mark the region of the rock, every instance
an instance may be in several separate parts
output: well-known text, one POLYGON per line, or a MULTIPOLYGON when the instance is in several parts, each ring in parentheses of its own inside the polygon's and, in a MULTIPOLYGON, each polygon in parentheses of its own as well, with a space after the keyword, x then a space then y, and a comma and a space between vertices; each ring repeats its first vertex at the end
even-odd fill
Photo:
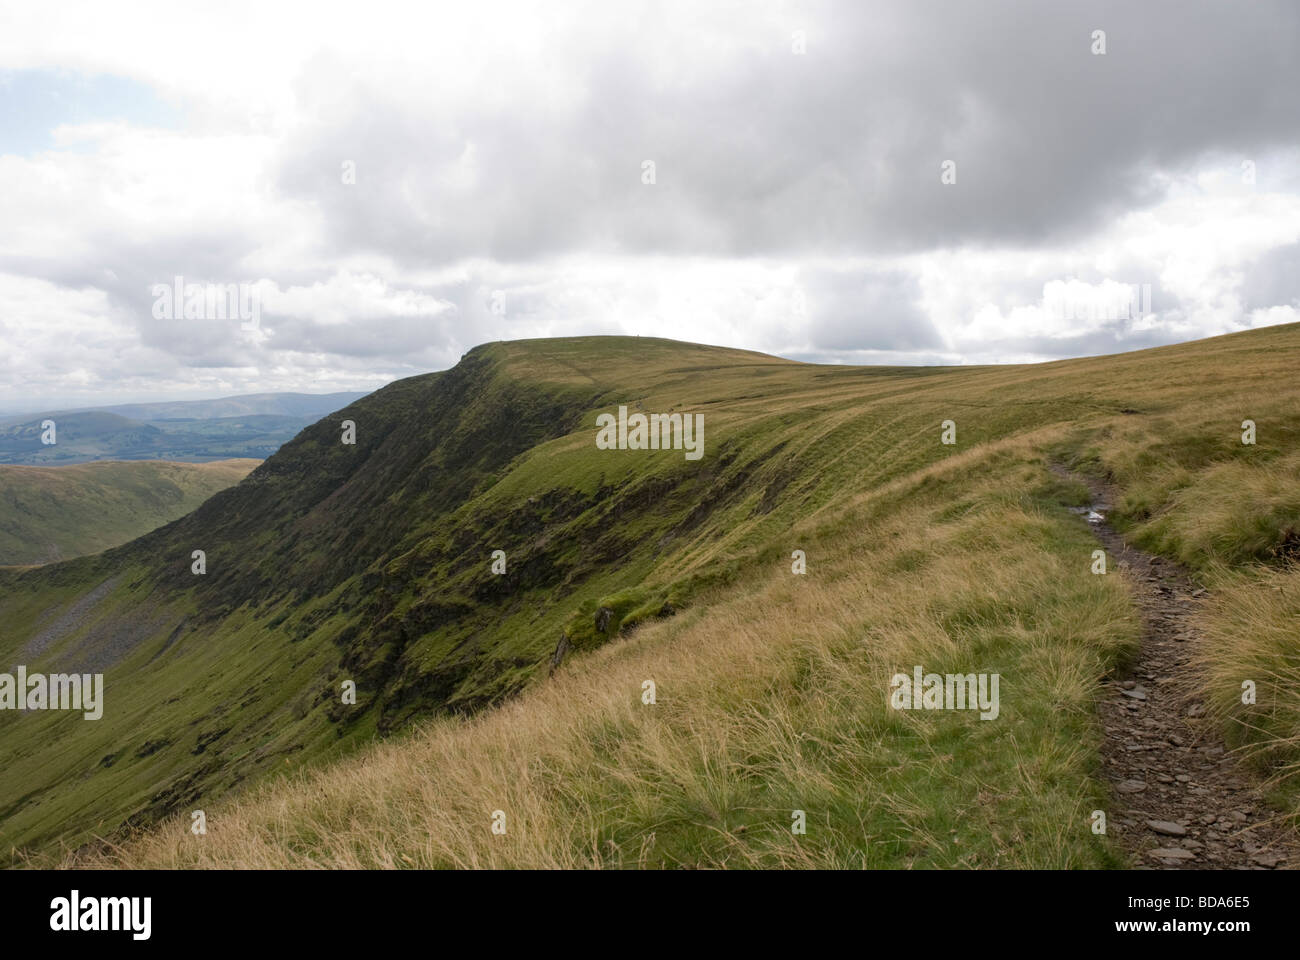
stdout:
POLYGON ((1175 822, 1169 821, 1149 820, 1146 821, 1149 828, 1158 834, 1181 837, 1186 835, 1187 831, 1185 827, 1175 822))
POLYGON ((1156 778, 1159 782, 1164 783, 1171 783, 1175 782, 1173 777, 1169 776, 1165 774, 1158 774, 1156 778))
POLYGON ((1121 687, 1125 690, 1129 690, 1134 688, 1136 686, 1136 682, 1132 680, 1126 680, 1121 683, 1121 687))
POLYGON ((1180 848, 1157 848, 1148 852, 1152 856, 1160 859, 1173 860, 1185 860, 1194 859, 1194 854, 1190 851, 1180 848))
POLYGON ((572 647, 566 632, 562 631, 560 639, 552 655, 550 662, 549 676, 553 676, 556 670, 561 664, 566 654, 572 647))
POLYGON ((1286 854, 1276 851, 1269 851, 1265 850, 1254 854, 1250 858, 1252 862, 1266 867, 1273 868, 1279 864, 1287 860, 1286 854))
POLYGON ((1191 776, 1184 774, 1176 775, 1176 781, 1183 783, 1189 783, 1191 780, 1191 776))
POLYGON ((1138 686, 1132 689, 1125 689, 1121 691, 1122 694, 1136 700, 1143 701, 1147 700, 1147 693, 1143 687, 1138 686))
POLYGON ((1117 784, 1117 790, 1122 793, 1138 793, 1147 790, 1147 785, 1144 781, 1132 779, 1127 779, 1117 784))
POLYGON ((1205 713, 1205 708, 1203 704, 1197 703, 1191 705, 1186 711, 1186 717, 1197 717, 1205 713))

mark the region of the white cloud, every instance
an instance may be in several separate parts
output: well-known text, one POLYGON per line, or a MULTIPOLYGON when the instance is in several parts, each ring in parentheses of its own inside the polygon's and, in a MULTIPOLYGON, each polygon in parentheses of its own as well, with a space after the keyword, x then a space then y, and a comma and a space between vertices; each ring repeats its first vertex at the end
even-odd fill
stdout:
POLYGON ((1299 60, 1290 9, 1261 3, 1252 14, 1208 6, 1194 22, 1161 5, 1108 7, 1113 54, 1089 57, 1090 19, 1064 5, 995 3, 957 7, 927 4, 629 3, 327 4, 136 4, 128 13, 96 3, 8 8, 0 42, 0 70, 50 68, 133 77, 179 108, 185 122, 162 129, 129 125, 112 116, 53 128, 51 150, 0 156, 1 405, 71 394, 102 401, 210 391, 361 388, 450 363, 482 340, 594 333, 640 333, 850 362, 993 362, 1130 349, 1293 318, 1300 285, 1284 257, 1300 240, 1300 150, 1290 91, 1299 60), (151 317, 149 287, 177 276, 199 283, 253 283, 262 293, 263 327, 254 337, 217 322, 160 322, 151 317), (1151 287, 1151 315, 1118 315, 1133 285, 1151 287), (939 184, 939 162, 957 159, 958 184, 939 184), (808 53, 791 53, 792 30, 807 30, 808 53), (642 160, 658 163, 654 187, 640 183, 642 160), (343 162, 356 163, 357 184, 343 183, 343 162), (1177 23, 1179 43, 1159 42, 1177 23))

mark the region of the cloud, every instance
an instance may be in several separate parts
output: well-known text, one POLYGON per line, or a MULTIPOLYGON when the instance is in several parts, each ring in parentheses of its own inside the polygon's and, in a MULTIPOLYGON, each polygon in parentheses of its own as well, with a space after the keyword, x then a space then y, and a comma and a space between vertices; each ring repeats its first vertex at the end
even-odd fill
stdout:
POLYGON ((481 340, 588 333, 644 333, 848 362, 989 362, 1108 352, 1230 331, 1285 315, 1297 301, 1300 195, 1300 10, 1288 3, 836 3, 628 3, 412 5, 142 4, 127 13, 94 4, 16 9, 0 39, 0 71, 40 120, 0 154, 0 311, 10 355, 0 401, 100 390, 106 399, 155 399, 160 391, 361 388, 450 363, 481 340), (151 287, 179 276, 190 282, 255 286, 263 295, 263 324, 255 337, 218 322, 180 323, 153 317, 151 287), (1140 318, 1111 316, 1100 305, 1135 285, 1152 289, 1152 309, 1140 318), (77 349, 62 357, 48 347, 75 324, 88 326, 77 349), (74 97, 92 93, 55 111, 44 94, 74 97), (1105 30, 1106 54, 1094 55, 1094 31, 1105 30), (955 163, 955 183, 940 182, 943 162, 955 163))

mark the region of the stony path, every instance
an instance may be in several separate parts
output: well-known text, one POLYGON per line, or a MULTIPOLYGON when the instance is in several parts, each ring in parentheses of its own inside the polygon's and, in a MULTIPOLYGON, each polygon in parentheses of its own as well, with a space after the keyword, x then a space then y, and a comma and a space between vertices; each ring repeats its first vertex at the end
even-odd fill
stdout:
MULTIPOLYGON (((1141 651, 1129 675, 1105 681, 1099 712, 1106 736, 1102 751, 1104 771, 1113 791, 1107 832, 1121 841, 1137 868, 1190 869, 1267 869, 1300 867, 1294 835, 1277 824, 1278 813, 1266 805, 1257 790, 1255 776, 1226 751, 1224 741, 1212 724, 1201 720, 1205 707, 1198 701, 1189 661, 1199 636, 1192 618, 1199 597, 1206 595, 1180 566, 1131 547, 1105 521, 1093 519, 1092 528, 1106 550, 1108 571, 1123 570, 1134 584, 1144 624, 1141 651)), ((1094 498, 1093 511, 1106 516, 1113 501, 1111 489, 1077 476, 1088 485, 1094 498)))

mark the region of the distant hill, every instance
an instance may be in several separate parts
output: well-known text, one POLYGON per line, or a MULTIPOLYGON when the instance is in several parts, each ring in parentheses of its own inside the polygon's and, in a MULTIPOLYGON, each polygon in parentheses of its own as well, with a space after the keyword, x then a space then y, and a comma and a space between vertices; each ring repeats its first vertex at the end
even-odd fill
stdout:
POLYGON ((129 419, 145 421, 166 420, 218 419, 257 416, 271 416, 315 419, 342 408, 366 395, 366 392, 341 392, 332 394, 266 393, 237 396, 208 400, 116 405, 91 409, 110 412, 129 419))
POLYGON ((308 425, 366 395, 362 393, 338 393, 319 395, 283 393, 249 395, 210 400, 138 404, 26 414, 0 419, 0 464, 59 465, 101 460, 159 460, 198 462, 226 459, 264 459, 308 425), (44 423, 52 420, 55 425, 55 444, 43 443, 44 423))
POLYGON ((185 515, 214 494, 242 480, 261 461, 242 459, 198 464, 163 462, 101 462, 55 467, 0 465, 0 565, 37 565, 94 553, 125 543, 185 515))

